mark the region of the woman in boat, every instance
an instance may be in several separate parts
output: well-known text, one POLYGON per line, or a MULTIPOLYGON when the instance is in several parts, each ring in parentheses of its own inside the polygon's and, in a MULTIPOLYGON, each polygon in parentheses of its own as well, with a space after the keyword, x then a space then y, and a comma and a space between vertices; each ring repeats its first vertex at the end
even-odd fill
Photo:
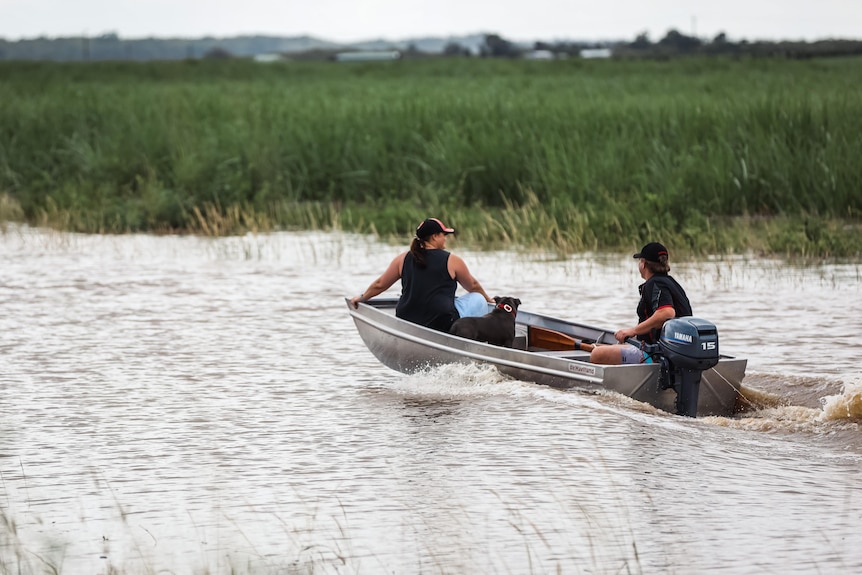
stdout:
POLYGON ((355 309, 359 302, 364 302, 384 292, 401 278, 402 290, 396 309, 396 316, 405 320, 438 330, 448 332, 453 322, 461 317, 482 316, 488 312, 487 303, 495 303, 487 295, 479 282, 471 273, 461 258, 445 250, 447 236, 456 231, 435 218, 427 218, 418 226, 409 250, 400 254, 393 259, 387 268, 361 295, 350 298, 355 309), (454 294, 459 283, 468 293, 456 298, 454 294))
POLYGON ((624 364, 652 363, 651 357, 639 347, 625 342, 632 337, 650 345, 657 342, 663 325, 666 321, 675 317, 692 316, 692 310, 686 293, 677 281, 669 275, 668 251, 661 243, 653 242, 644 246, 641 251, 632 257, 638 259, 639 272, 645 282, 639 286, 640 298, 637 309, 639 323, 635 326, 618 330, 614 335, 621 345, 596 346, 591 353, 590 361, 594 363, 615 365, 624 364))

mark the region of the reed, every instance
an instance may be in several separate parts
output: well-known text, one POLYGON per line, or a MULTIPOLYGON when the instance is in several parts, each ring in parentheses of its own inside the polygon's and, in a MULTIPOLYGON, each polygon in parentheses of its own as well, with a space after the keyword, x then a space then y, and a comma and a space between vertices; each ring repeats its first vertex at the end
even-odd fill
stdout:
POLYGON ((23 218, 23 211, 22 211, 19 203, 8 194, 0 194, 0 222, 9 221, 15 221, 23 218))
POLYGON ((720 222, 734 221, 737 228, 759 219, 827 222, 822 231, 838 233, 825 247, 807 238, 801 245, 792 238, 739 238, 741 246, 830 252, 856 249, 840 230, 862 218, 862 163, 862 96, 856 88, 862 79, 860 59, 793 61, 695 59, 666 62, 634 62, 441 60, 359 64, 303 63, 267 66, 245 61, 69 64, 0 63, 0 193, 13 200, 16 210, 0 207, 0 215, 80 231, 188 231, 219 234, 290 227, 341 227, 350 231, 403 232, 429 212, 481 224, 475 239, 587 249, 636 244, 655 235, 691 236, 693 244, 725 243, 720 222))

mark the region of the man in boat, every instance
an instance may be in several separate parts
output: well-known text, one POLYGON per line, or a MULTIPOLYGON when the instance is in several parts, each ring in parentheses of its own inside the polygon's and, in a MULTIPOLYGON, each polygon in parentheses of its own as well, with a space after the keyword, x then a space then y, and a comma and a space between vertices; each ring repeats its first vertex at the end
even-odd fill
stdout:
POLYGON ((396 309, 396 316, 405 320, 448 333, 452 323, 461 317, 472 317, 481 316, 488 312, 487 303, 495 303, 487 295, 478 280, 473 276, 461 258, 445 250, 447 236, 454 233, 455 229, 445 226, 438 218, 427 218, 417 228, 409 250, 396 256, 385 270, 361 295, 351 298, 351 304, 356 308, 359 302, 364 302, 384 292, 401 278, 402 290, 396 309), (468 293, 456 298, 455 293, 459 283, 468 293))
POLYGON ((591 353, 590 361, 594 363, 615 365, 624 364, 651 363, 653 359, 638 346, 626 342, 630 339, 636 339, 648 344, 657 343, 663 325, 666 321, 675 317, 692 316, 692 310, 686 293, 677 281, 669 275, 668 249, 660 243, 651 241, 632 257, 638 260, 638 269, 645 282, 639 286, 640 298, 637 309, 639 323, 635 326, 618 330, 614 335, 621 345, 612 345, 596 346, 591 353))

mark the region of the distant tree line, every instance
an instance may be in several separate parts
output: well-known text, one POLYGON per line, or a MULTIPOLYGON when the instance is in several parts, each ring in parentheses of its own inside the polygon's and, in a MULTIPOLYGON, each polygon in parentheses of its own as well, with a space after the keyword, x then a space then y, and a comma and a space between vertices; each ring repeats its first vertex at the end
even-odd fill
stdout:
MULTIPOLYGON (((744 40, 732 42, 723 31, 710 40, 704 40, 695 36, 688 36, 672 28, 665 36, 656 42, 652 42, 646 33, 639 34, 631 43, 621 42, 592 43, 588 42, 537 42, 529 49, 494 34, 485 35, 485 41, 477 55, 481 57, 516 58, 533 51, 544 51, 555 57, 578 57, 584 49, 609 48, 615 57, 644 58, 664 58, 688 55, 717 55, 802 58, 862 55, 862 41, 836 39, 811 42, 794 42, 790 41, 770 42, 763 41, 751 42, 744 40)), ((451 56, 472 55, 470 51, 456 44, 446 45, 444 53, 451 56)))
MULTIPOLYGON (((335 53, 347 50, 360 50, 369 48, 345 46, 308 37, 245 36, 228 38, 173 39, 169 38, 121 39, 117 34, 110 33, 92 37, 37 38, 12 41, 0 39, 0 60, 102 61, 107 60, 161 60, 246 58, 261 54, 281 54, 292 59, 317 60, 332 59, 335 53)), ((709 40, 684 34, 672 28, 664 37, 654 42, 643 32, 631 42, 536 42, 531 45, 518 44, 497 34, 486 34, 480 44, 466 45, 452 40, 438 49, 425 49, 413 43, 402 45, 395 43, 378 46, 379 49, 399 49, 404 58, 453 57, 517 58, 539 51, 557 58, 580 56, 582 50, 593 48, 611 49, 615 58, 666 58, 689 55, 716 55, 801 58, 862 55, 862 41, 841 39, 800 42, 731 41, 724 32, 709 40)))
POLYGON ((834 39, 810 42, 784 41, 773 42, 765 41, 750 42, 746 40, 735 42, 731 41, 724 32, 718 34, 711 40, 704 40, 695 36, 688 36, 672 28, 665 36, 656 42, 651 42, 646 33, 638 35, 633 42, 615 46, 615 55, 622 57, 641 57, 662 58, 683 55, 717 55, 801 58, 844 56, 858 55, 862 54, 862 41, 834 39))
POLYGON ((102 61, 109 60, 132 60, 136 61, 169 60, 234 57, 249 57, 263 53, 294 52, 331 47, 335 44, 308 37, 287 38, 263 36, 244 36, 229 38, 206 37, 196 39, 166 38, 121 39, 117 34, 110 33, 92 37, 72 37, 23 39, 15 41, 0 39, 0 60, 102 61))

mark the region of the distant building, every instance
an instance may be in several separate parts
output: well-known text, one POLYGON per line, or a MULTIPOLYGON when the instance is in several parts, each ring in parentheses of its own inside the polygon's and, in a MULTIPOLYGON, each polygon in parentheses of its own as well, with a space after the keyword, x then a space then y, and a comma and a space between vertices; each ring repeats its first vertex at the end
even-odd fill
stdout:
POLYGON ((607 48, 598 48, 594 49, 584 49, 580 51, 580 57, 585 59, 602 58, 609 58, 613 55, 611 49, 607 48))
POLYGON ((391 51, 367 51, 345 52, 337 53, 335 56, 335 60, 339 62, 381 61, 387 61, 398 60, 401 56, 400 52, 396 50, 391 51))
POLYGON ((266 63, 286 61, 287 59, 284 55, 277 53, 263 53, 254 55, 253 59, 255 62, 266 63))
POLYGON ((555 56, 553 52, 549 50, 532 50, 524 55, 525 58, 535 60, 551 60, 555 58, 555 56))

